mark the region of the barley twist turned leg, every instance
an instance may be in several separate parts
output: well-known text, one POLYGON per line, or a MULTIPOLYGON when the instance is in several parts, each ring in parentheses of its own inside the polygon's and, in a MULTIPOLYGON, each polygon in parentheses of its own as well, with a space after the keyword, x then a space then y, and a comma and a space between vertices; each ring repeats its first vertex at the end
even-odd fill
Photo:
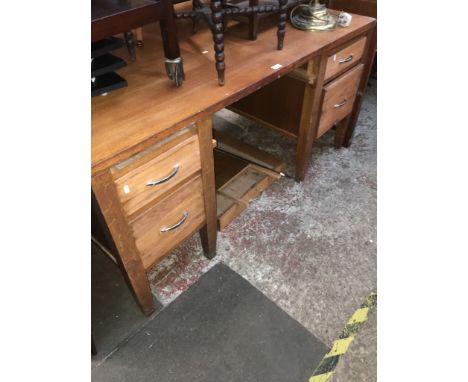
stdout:
POLYGON ((277 49, 280 50, 283 48, 285 33, 286 22, 287 16, 287 0, 278 0, 279 2, 279 18, 277 34, 277 38, 278 40, 277 45, 277 49))
POLYGON ((225 59, 224 50, 224 45, 223 22, 223 17, 222 0, 212 0, 210 5, 212 13, 212 22, 213 20, 212 30, 214 45, 216 65, 218 76, 218 81, 219 85, 224 85, 224 74, 225 68, 224 57, 225 59))

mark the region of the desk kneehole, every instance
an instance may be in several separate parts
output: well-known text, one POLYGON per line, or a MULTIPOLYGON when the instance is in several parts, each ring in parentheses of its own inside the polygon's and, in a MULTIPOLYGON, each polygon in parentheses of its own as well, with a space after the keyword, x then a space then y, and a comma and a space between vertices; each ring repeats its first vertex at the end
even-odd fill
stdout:
POLYGON ((140 253, 144 267, 147 269, 152 266, 155 262, 177 246, 183 240, 198 230, 204 225, 206 220, 201 176, 197 176, 178 188, 130 223, 134 234, 136 245, 140 253))
POLYGON ((275 181, 279 179, 281 173, 286 167, 285 163, 271 155, 245 143, 239 141, 232 136, 222 132, 214 130, 214 135, 218 144, 214 152, 217 208, 218 228, 222 230, 236 217, 242 213, 249 205, 252 199, 259 195, 275 181))

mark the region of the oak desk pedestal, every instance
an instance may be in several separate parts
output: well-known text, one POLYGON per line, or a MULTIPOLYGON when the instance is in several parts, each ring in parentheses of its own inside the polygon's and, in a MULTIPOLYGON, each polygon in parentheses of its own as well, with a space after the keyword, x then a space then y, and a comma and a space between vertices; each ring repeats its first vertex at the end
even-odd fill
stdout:
MULTIPOLYGON (((296 161, 296 180, 303 181, 310 159, 313 141, 336 125, 335 144, 337 148, 349 146, 359 113, 363 97, 372 66, 375 47, 375 29, 371 29, 348 42, 317 55, 306 64, 294 70, 284 77, 243 98, 229 107, 233 111, 252 119, 267 127, 274 129, 297 140, 296 161)), ((331 32, 308 32, 312 34, 331 32)))
POLYGON ((216 225, 215 192, 211 130, 211 119, 200 122, 180 131, 169 138, 113 166, 92 178, 94 213, 104 229, 105 241, 113 253, 118 253, 117 258, 138 301, 145 313, 151 313, 153 304, 151 291, 146 278, 146 271, 162 257, 167 254, 181 242, 199 230, 204 251, 206 257, 212 258, 216 251, 216 225))
MULTIPOLYGON (((227 54, 225 87, 219 87, 215 74, 211 31, 204 27, 193 36, 190 20, 178 22, 178 30, 187 78, 182 87, 176 88, 166 81, 161 37, 153 25, 145 27, 145 45, 140 50, 138 59, 120 70, 129 86, 92 99, 92 185, 95 221, 100 221, 110 251, 116 255, 118 263, 143 311, 148 314, 153 311, 153 302, 146 271, 190 235, 200 231, 205 255, 210 258, 215 255, 217 223, 221 228, 245 207, 253 189, 259 191, 259 183, 266 187, 283 167, 282 163, 251 148, 244 150, 226 137, 216 137, 220 146, 237 153, 243 151, 270 167, 271 171, 244 163, 238 164, 238 172, 229 164, 229 174, 218 171, 227 158, 216 154, 217 162, 214 166, 211 115, 216 112, 271 84, 292 84, 301 117, 298 130, 298 174, 303 176, 314 139, 340 118, 349 119, 339 135, 342 143, 347 145, 359 108, 362 79, 367 75, 369 65, 365 58, 375 25, 375 19, 354 15, 350 27, 317 34, 300 31, 287 24, 286 42, 282 51, 276 49, 276 27, 274 19, 269 29, 266 19, 256 41, 246 41, 244 24, 227 29, 225 50, 236 54, 227 54), (337 69, 328 57, 365 38, 363 57, 337 69), (233 195, 233 187, 242 175, 250 182, 247 190, 239 195, 233 195), (342 98, 349 100, 335 111, 333 106, 342 102, 342 98)), ((293 96, 279 103, 293 104, 293 96)), ((273 96, 270 111, 274 115, 275 104, 273 96)))

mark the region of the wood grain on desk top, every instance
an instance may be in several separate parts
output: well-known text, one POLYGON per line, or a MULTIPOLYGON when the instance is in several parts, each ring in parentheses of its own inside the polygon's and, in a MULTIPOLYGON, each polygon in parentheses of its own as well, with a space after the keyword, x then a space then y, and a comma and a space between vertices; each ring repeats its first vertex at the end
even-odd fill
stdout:
MULTIPOLYGON (((316 55, 340 45, 372 27, 376 20, 354 14, 352 22, 348 28, 339 28, 332 32, 304 32, 293 28, 288 24, 283 51, 276 50, 276 18, 262 22, 257 42, 246 40, 247 29, 243 23, 228 28, 225 38, 226 70, 226 85, 218 86, 214 60, 212 33, 204 26, 195 34, 191 34, 191 20, 178 20, 179 38, 186 78, 182 86, 178 88, 167 78, 164 67, 164 58, 158 24, 144 27, 144 47, 137 50, 137 60, 118 71, 128 82, 128 87, 112 92, 107 95, 92 98, 92 175, 146 148, 172 133, 240 99, 304 63, 316 55), (283 65, 276 71, 270 67, 277 64, 283 65)), ((127 50, 123 49, 116 54, 128 58, 127 50)))

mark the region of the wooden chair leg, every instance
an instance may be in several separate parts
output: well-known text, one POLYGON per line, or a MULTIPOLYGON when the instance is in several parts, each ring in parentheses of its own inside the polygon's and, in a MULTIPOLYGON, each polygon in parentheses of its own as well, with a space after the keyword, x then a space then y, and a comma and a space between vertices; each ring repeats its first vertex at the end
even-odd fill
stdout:
POLYGON ((213 24, 212 28, 212 32, 214 44, 216 67, 218 75, 218 82, 220 86, 224 85, 225 81, 224 72, 225 74, 224 49, 224 42, 223 23, 222 0, 212 0, 210 5, 212 13, 212 20, 213 24))
POLYGON ((194 34, 198 32, 198 29, 199 21, 197 16, 193 16, 192 19, 192 31, 194 34))
POLYGON ((135 32, 136 38, 136 46, 138 47, 142 47, 143 45, 143 34, 141 26, 140 28, 135 29, 134 34, 135 32))
POLYGON ((287 15, 287 0, 278 0, 279 2, 279 18, 277 34, 277 48, 278 50, 282 50, 284 43, 285 31, 287 15))
MULTIPOLYGON (((249 39, 252 40, 256 40, 257 38, 257 32, 259 20, 259 18, 258 14, 253 14, 248 16, 249 22, 249 39)), ((258 6, 259 4, 259 0, 249 0, 249 6, 251 7, 258 6)))
POLYGON ((133 61, 137 60, 136 59, 136 55, 135 46, 134 36, 132 31, 128 31, 124 33, 124 37, 127 48, 130 56, 130 60, 133 61))
MULTIPOLYGON (((194 34, 198 32, 199 21, 199 17, 196 15, 192 17, 192 31, 194 34)), ((200 5, 199 1, 195 0, 192 0, 192 10, 194 11, 200 8, 201 5, 200 5)))
POLYGON ((257 38, 258 30, 259 18, 258 14, 254 14, 249 16, 249 39, 253 41, 255 41, 257 38))
POLYGON ((160 27, 165 57, 165 66, 168 77, 175 82, 176 86, 181 86, 185 77, 183 66, 183 61, 181 57, 177 34, 176 22, 172 2, 168 0, 163 0, 163 10, 164 16, 160 21, 160 27))

